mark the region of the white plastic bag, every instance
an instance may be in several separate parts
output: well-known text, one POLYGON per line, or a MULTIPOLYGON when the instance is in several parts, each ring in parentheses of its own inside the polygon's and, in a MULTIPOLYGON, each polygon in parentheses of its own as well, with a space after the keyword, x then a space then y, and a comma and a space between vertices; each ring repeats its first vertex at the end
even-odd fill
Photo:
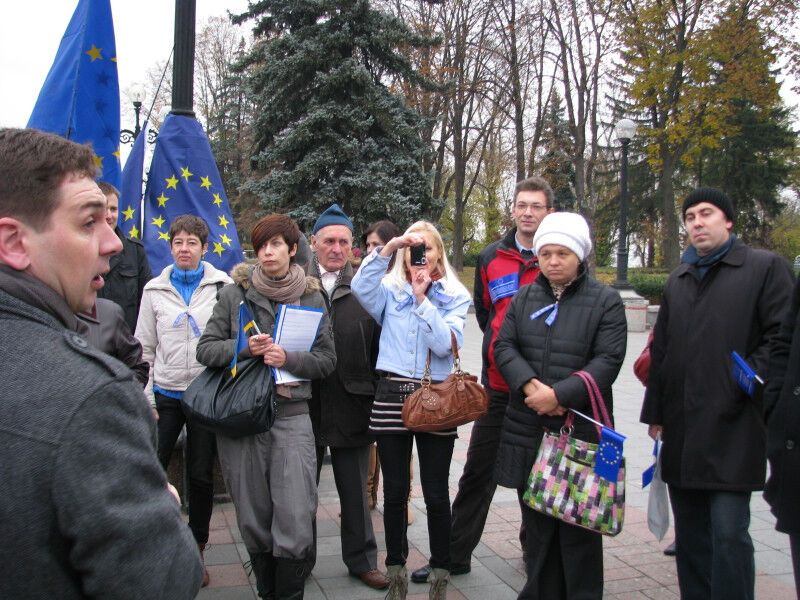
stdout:
POLYGON ((670 511, 667 487, 661 477, 661 444, 658 444, 658 449, 655 461, 655 469, 650 486, 648 501, 648 528, 660 542, 664 537, 669 529, 670 521, 670 511))

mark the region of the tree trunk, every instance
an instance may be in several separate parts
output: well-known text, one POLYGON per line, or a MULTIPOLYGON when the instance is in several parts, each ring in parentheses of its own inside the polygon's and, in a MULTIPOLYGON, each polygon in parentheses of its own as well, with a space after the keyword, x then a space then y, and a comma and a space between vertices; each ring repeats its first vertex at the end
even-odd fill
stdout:
POLYGON ((663 224, 662 229, 662 237, 663 243, 662 250, 664 267, 671 270, 678 266, 680 257, 679 225, 675 207, 675 196, 673 179, 675 168, 675 157, 663 151, 662 156, 663 164, 660 175, 659 190, 662 201, 663 224))

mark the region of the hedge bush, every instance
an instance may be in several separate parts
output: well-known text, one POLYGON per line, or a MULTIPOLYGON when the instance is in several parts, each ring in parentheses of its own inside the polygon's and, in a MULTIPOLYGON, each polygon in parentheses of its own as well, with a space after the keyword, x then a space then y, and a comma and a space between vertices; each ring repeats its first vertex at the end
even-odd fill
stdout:
POLYGON ((648 300, 652 304, 660 304, 663 293, 669 274, 665 272, 646 272, 642 270, 629 271, 628 280, 636 292, 648 300))

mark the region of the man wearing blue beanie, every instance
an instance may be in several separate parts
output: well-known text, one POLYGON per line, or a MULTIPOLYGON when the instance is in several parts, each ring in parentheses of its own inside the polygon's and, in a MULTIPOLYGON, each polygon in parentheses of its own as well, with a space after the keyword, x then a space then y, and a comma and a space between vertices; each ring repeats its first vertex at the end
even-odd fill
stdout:
POLYGON ((324 290, 332 325, 337 356, 337 367, 327 378, 313 382, 310 412, 317 448, 317 483, 326 447, 330 448, 332 466, 341 508, 341 541, 342 559, 351 574, 373 589, 384 589, 389 585, 385 575, 377 569, 377 545, 368 506, 366 487, 370 448, 374 439, 369 433, 368 428, 374 393, 374 369, 377 356, 379 329, 374 321, 350 292, 350 283, 354 273, 349 259, 353 240, 353 224, 338 204, 334 204, 321 214, 314 225, 311 246, 313 254, 308 274, 319 279, 324 290))
POLYGON ((683 220, 690 244, 666 284, 654 332, 649 379, 640 418, 653 438, 660 434, 663 441, 661 456, 662 477, 668 486, 675 522, 677 572, 681 598, 711 600, 753 600, 755 577, 753 545, 749 532, 751 492, 764 489, 766 448, 761 393, 748 394, 739 387, 731 372, 733 350, 764 378, 767 374, 769 349, 780 328, 791 295, 793 276, 787 261, 768 251, 750 248, 733 234, 734 206, 726 194, 715 188, 699 188, 690 193, 683 204, 683 220))

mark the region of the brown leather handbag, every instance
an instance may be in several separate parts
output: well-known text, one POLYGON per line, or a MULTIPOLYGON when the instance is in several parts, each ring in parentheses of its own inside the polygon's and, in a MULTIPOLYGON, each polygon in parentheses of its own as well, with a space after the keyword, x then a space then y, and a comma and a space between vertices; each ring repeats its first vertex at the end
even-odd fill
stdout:
POLYGON ((451 344, 454 360, 454 371, 441 383, 432 383, 430 367, 431 361, 431 352, 429 348, 420 388, 407 396, 402 409, 402 418, 405 425, 409 430, 419 432, 429 432, 449 429, 476 420, 487 413, 489 400, 488 394, 476 377, 462 370, 455 336, 451 331, 451 344))

